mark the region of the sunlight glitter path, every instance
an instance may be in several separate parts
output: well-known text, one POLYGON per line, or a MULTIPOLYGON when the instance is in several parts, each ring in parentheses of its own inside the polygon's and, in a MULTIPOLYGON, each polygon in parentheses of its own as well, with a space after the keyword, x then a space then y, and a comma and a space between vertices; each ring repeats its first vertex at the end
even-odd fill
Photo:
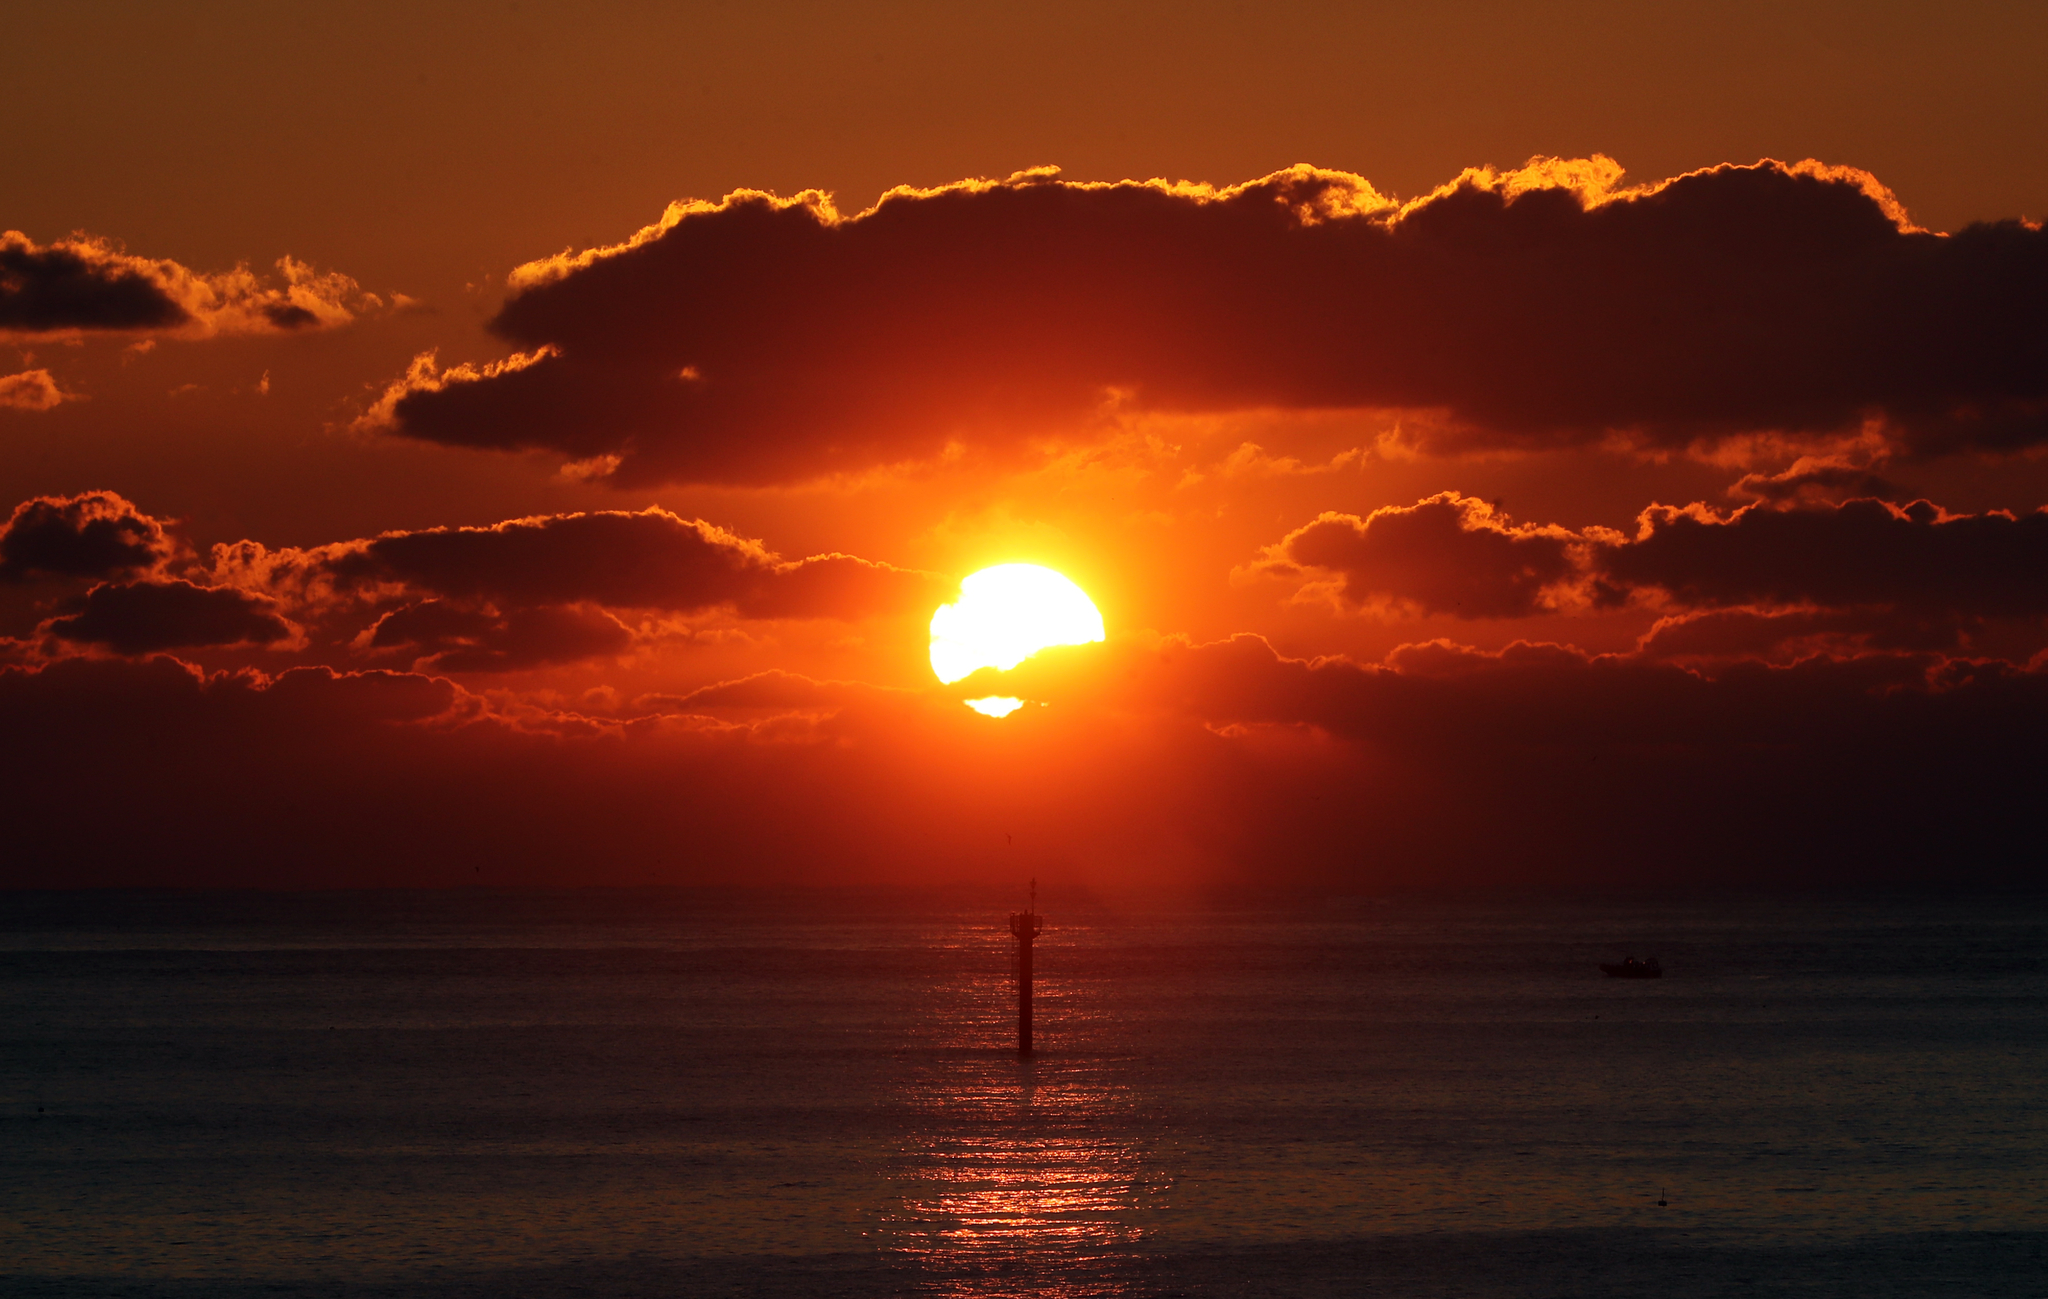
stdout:
MULTIPOLYGON (((939 1022, 958 1025, 906 1078, 899 1101, 912 1111, 910 1129, 891 1171, 892 1202, 884 1234, 890 1248, 919 1274, 922 1293, 962 1297, 1018 1293, 1071 1296, 1122 1292, 1146 1229, 1144 1219, 1168 1183, 1148 1165, 1133 1117, 1138 1106, 1117 1059, 1085 1050, 1096 1017, 1083 1008, 1098 999, 1075 996, 1074 979, 1055 970, 1040 985, 1049 1012, 1048 1049, 1027 1063, 999 1045, 1012 988, 1007 971, 984 959, 979 970, 937 992, 939 1022)), ((974 936, 964 935, 963 949, 979 946, 974 936)))

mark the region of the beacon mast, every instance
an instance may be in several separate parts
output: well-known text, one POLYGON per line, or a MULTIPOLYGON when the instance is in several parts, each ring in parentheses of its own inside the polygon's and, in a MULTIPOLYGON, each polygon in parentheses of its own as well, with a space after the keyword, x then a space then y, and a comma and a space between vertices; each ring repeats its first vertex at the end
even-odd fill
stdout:
POLYGON ((1035 911, 1036 884, 1035 876, 1031 881, 1029 902, 1025 912, 1011 914, 1009 918, 1010 930, 1018 942, 1018 1053, 1022 1058, 1033 1055, 1033 942, 1042 930, 1043 920, 1035 911))

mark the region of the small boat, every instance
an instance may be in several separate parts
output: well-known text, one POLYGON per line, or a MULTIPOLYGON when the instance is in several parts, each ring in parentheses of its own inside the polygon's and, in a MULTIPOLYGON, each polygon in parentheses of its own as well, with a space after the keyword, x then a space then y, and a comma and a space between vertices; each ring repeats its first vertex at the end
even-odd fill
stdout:
POLYGON ((1656 957, 1652 957, 1645 961, 1638 961, 1633 957, 1629 957, 1619 964, 1601 964, 1599 968, 1610 978, 1660 978, 1664 973, 1656 957))

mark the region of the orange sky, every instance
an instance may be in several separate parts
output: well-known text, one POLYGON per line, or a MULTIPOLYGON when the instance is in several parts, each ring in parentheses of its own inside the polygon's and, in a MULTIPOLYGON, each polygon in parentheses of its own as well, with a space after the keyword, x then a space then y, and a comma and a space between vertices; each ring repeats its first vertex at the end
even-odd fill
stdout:
POLYGON ((0 175, 0 518, 0 708, 19 774, 1 791, 28 847, 6 867, 14 884, 592 882, 976 876, 1011 867, 989 845, 1022 835, 1035 870, 1095 887, 1299 881, 1350 889, 1465 881, 1983 877, 2038 776, 2048 628, 2048 345, 2037 306, 2048 287, 2048 118, 2035 85, 2048 25, 2038 6, 1190 6, 555 6, 524 3, 297 14, 222 3, 143 17, 115 7, 32 5, 13 24, 0 175), (959 689, 939 689, 924 662, 925 621, 968 571, 1012 559, 1054 566, 1096 598, 1110 638, 959 689), (1048 705, 994 722, 958 706, 965 693, 1023 693, 1048 705))

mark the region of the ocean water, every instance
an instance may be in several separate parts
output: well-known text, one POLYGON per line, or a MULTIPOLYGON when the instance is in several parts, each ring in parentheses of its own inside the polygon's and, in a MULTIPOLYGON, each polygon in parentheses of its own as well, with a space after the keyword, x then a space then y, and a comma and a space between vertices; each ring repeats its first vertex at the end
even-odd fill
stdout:
POLYGON ((2010 897, 1397 898, 1168 906, 1046 896, 1037 960, 1039 1055, 1016 1058, 1008 896, 959 894, 464 893, 0 895, 0 1293, 12 1296, 1094 1295, 1665 1296, 1756 1295, 2048 1297, 2048 900, 2010 897), (1662 981, 1609 981, 1595 967, 1629 953, 1661 957, 1662 981))

